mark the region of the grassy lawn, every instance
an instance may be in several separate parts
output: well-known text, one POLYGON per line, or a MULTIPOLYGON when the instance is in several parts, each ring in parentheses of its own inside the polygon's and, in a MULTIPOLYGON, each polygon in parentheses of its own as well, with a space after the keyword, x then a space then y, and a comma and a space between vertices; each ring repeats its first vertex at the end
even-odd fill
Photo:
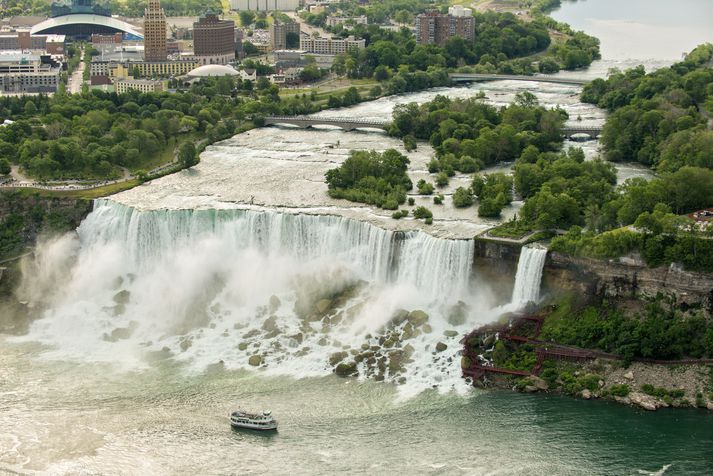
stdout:
POLYGON ((356 87, 361 95, 367 94, 374 86, 379 85, 378 81, 371 79, 345 80, 339 79, 314 87, 310 87, 295 89, 281 89, 279 94, 283 97, 288 97, 301 94, 310 94, 314 91, 317 96, 317 101, 326 101, 330 95, 338 94, 343 94, 351 87, 356 87))

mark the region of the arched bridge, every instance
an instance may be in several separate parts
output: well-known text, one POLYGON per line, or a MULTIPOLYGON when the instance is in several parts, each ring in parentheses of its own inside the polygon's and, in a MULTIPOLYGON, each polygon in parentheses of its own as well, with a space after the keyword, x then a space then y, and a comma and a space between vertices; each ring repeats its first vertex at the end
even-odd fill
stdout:
POLYGON ((309 116, 270 116, 265 118, 264 125, 270 125, 285 124, 297 126, 301 128, 306 129, 313 126, 326 125, 339 127, 346 131, 350 131, 363 128, 381 129, 384 130, 387 124, 387 121, 364 120, 342 117, 324 118, 309 116))
POLYGON ((571 139, 575 136, 581 136, 581 140, 592 140, 598 138, 602 131, 602 126, 564 126, 562 129, 562 133, 565 138, 571 139), (583 136, 588 136, 588 139, 585 137, 583 136))
POLYGON ((457 73, 450 73, 449 78, 454 82, 478 82, 504 80, 510 80, 536 82, 541 82, 559 84, 584 86, 591 81, 582 79, 553 76, 549 75, 539 76, 511 75, 491 74, 457 73))
MULTIPOLYGON (((326 125, 339 127, 346 131, 351 131, 364 128, 385 130, 388 123, 387 121, 371 120, 364 120, 352 118, 340 117, 289 116, 269 116, 264 119, 264 125, 293 125, 305 129, 315 126, 326 125)), ((587 127, 581 126, 564 126, 562 129, 563 136, 570 139, 577 134, 582 135, 583 140, 587 140, 584 135, 589 136, 589 139, 596 139, 601 133, 602 127, 591 126, 587 127)))

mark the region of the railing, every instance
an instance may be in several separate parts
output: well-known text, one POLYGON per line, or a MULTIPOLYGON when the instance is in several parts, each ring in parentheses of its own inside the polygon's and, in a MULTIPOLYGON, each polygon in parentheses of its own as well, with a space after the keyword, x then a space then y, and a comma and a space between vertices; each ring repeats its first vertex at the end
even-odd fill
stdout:
POLYGON ((542 82, 558 84, 579 85, 586 85, 591 81, 576 78, 572 78, 552 76, 535 76, 513 75, 488 74, 466 73, 450 73, 449 78, 453 81, 457 82, 476 81, 516 80, 517 81, 542 82))

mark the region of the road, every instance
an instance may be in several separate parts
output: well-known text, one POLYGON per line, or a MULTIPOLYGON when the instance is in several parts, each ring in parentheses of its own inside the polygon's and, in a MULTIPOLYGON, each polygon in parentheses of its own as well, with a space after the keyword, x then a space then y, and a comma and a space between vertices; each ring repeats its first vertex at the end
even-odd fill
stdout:
POLYGON ((81 92, 83 81, 83 73, 85 68, 84 57, 84 50, 82 50, 79 65, 68 79, 67 92, 73 94, 77 94, 81 92))
POLYGON ((301 32, 305 33, 310 36, 316 34, 321 37, 331 37, 331 34, 327 32, 321 28, 312 26, 308 24, 302 19, 299 16, 296 12, 291 12, 289 11, 284 13, 295 21, 300 23, 300 28, 301 32))

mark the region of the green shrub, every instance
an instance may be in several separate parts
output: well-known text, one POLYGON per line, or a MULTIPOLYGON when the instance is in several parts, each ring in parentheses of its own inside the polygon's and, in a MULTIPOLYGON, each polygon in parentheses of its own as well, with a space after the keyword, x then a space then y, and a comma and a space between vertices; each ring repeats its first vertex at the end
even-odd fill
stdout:
POLYGON ((441 188, 447 186, 449 183, 449 179, 448 175, 444 172, 440 172, 437 176, 436 181, 436 185, 441 188))
POLYGON ((496 218, 500 216, 503 207, 494 199, 488 198, 481 200, 480 205, 478 208, 478 216, 486 218, 496 218))
POLYGON ((433 218, 431 217, 429 217, 425 219, 424 222, 427 225, 431 225, 433 222, 433 218))
POLYGON ((428 165, 428 169, 429 173, 436 173, 440 171, 440 162, 435 158, 434 158, 429 161, 428 165))
POLYGON ((415 203, 415 199, 413 197, 409 197, 407 202, 409 206, 413 206, 415 203))
POLYGON ((435 205, 441 205, 443 204, 444 196, 441 194, 434 196, 433 200, 435 205))
POLYGON ((403 142, 405 149, 409 152, 417 149, 417 143, 415 137, 411 135, 407 135, 403 138, 403 142))
POLYGON ((434 188, 433 184, 429 183, 422 179, 417 183, 417 188, 419 193, 425 195, 429 195, 433 194, 434 190, 434 188))
POLYGON ((630 393, 630 389, 628 385, 624 384, 616 384, 611 386, 608 390, 610 394, 615 396, 622 397, 626 397, 630 393))
POLYGON ((432 212, 427 208, 422 206, 419 206, 413 210, 413 216, 418 219, 425 219, 432 218, 433 216, 432 212))
POLYGON ((579 378, 579 382, 583 388, 585 388, 593 392, 599 389, 599 382, 602 378, 598 375, 594 374, 588 374, 579 378))
POLYGON ((473 204, 474 200, 473 194, 471 190, 462 187, 458 187, 453 194, 452 198, 454 206, 459 208, 463 208, 471 206, 473 204))

